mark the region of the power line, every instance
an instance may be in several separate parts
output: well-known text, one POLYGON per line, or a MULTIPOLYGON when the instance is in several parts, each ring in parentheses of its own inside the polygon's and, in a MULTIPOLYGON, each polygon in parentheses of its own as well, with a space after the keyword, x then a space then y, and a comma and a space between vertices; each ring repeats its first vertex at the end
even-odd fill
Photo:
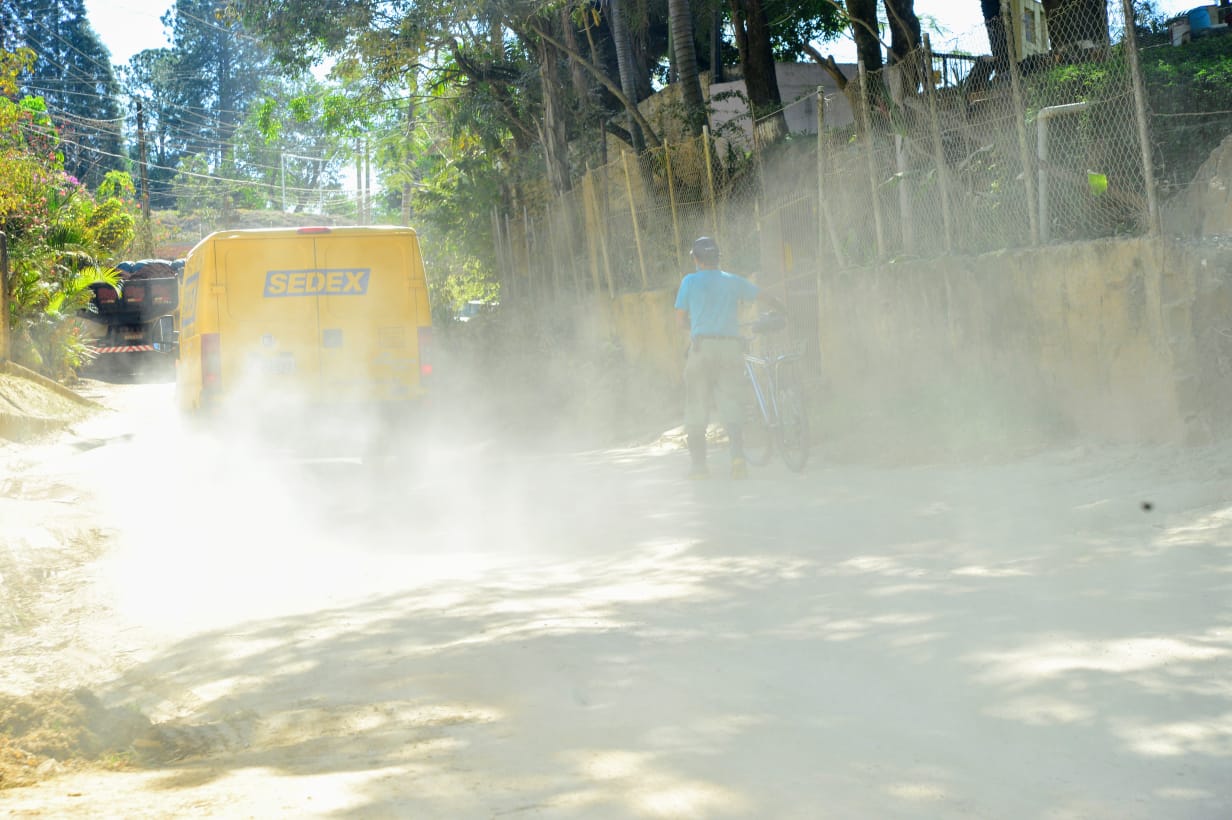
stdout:
MULTIPOLYGON (((147 167, 156 170, 162 170, 192 178, 232 185, 266 188, 281 190, 281 185, 255 180, 236 179, 209 173, 205 174, 156 163, 147 163, 147 167)), ((61 138, 60 142, 103 156, 117 159, 130 160, 125 156, 82 144, 71 139, 61 138)), ((56 132, 40 126, 32 124, 24 127, 46 137, 56 132)), ((244 167, 253 168, 275 172, 281 171, 280 167, 246 163, 242 163, 244 167)), ((298 193, 315 193, 322 189, 289 187, 285 190, 298 193)), ((327 165, 337 159, 314 158, 313 160, 327 165)))

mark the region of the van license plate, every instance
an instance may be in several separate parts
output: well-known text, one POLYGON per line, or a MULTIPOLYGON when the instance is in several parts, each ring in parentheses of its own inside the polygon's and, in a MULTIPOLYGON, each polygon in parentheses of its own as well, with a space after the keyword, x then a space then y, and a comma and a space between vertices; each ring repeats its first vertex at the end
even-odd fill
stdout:
POLYGON ((288 375, 295 372, 295 358, 293 353, 281 353, 271 361, 271 371, 276 375, 288 375))

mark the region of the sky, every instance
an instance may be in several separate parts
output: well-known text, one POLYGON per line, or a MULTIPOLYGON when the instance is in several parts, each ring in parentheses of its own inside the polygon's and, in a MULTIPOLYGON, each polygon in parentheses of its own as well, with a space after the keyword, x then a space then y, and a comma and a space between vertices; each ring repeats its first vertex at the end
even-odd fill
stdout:
POLYGON ((85 0, 86 11, 92 26, 104 44, 111 52, 113 64, 126 64, 131 56, 145 49, 163 47, 168 44, 160 18, 173 4, 172 0, 85 0))
MULTIPOLYGON (((113 63, 124 64, 134 54, 144 49, 162 47, 168 45, 160 18, 173 4, 172 0, 86 0, 85 5, 94 29, 111 52, 113 63)), ((979 0, 916 0, 915 9, 930 31, 934 51, 963 51, 983 53, 988 49, 981 18, 979 0)), ((832 54, 841 62, 854 62, 854 46, 848 38, 823 45, 823 52, 832 54)), ((1178 14, 1191 7, 1200 4, 1200 0, 1160 0, 1155 4, 1168 15, 1178 14)))

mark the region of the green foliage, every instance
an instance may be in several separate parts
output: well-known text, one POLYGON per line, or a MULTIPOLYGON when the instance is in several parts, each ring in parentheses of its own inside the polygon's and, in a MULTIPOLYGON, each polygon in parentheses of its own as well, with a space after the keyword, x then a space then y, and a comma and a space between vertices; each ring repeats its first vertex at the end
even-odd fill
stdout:
POLYGON ((120 198, 112 197, 104 200, 86 215, 85 222, 88 230, 87 241, 92 243, 97 249, 108 255, 117 255, 131 243, 135 234, 135 218, 120 198))
POLYGON ((1232 133, 1232 53, 1229 36, 1194 41, 1183 46, 1151 49, 1144 53, 1142 65, 1146 83, 1157 169, 1167 185, 1178 186, 1189 184, 1198 168, 1225 137, 1232 133))
POLYGON ((76 318, 79 313, 90 310, 92 295, 91 285, 103 283, 118 288, 120 284, 118 273, 111 269, 91 265, 83 268, 74 275, 67 276, 47 296, 41 312, 34 312, 25 323, 22 337, 26 344, 24 348, 18 347, 19 354, 24 352, 28 365, 33 366, 54 377, 64 378, 88 362, 91 357, 91 351, 83 334, 81 324, 76 318))
MULTIPOLYGON (((1232 56, 1226 36, 1193 41, 1181 47, 1167 46, 1142 50, 1141 61, 1148 106, 1156 168, 1166 188, 1186 186, 1200 166, 1224 137, 1232 133, 1232 56)), ((1103 134, 1106 142, 1112 129, 1106 128, 1106 117, 1124 117, 1122 108, 1130 104, 1126 64, 1120 59, 1120 48, 1114 48, 1110 61, 1059 66, 1027 83, 1032 107, 1064 102, 1113 100, 1085 117, 1091 132, 1103 134)), ((1137 137, 1122 128, 1114 130, 1124 138, 1137 137)), ((1119 149, 1133 155, 1138 149, 1133 145, 1119 149)))
POLYGON ((438 325, 448 323, 463 305, 472 300, 490 302, 499 301, 500 286, 491 279, 488 270, 478 259, 461 257, 445 243, 435 246, 429 241, 424 247, 428 252, 425 262, 428 270, 430 294, 434 321, 438 325))
POLYGON ((21 86, 28 95, 38 94, 45 98, 57 121, 75 123, 72 138, 61 145, 64 170, 92 186, 97 185, 108 170, 123 168, 126 163, 120 127, 122 117, 118 86, 108 52, 88 22, 83 0, 48 0, 38 3, 18 3, 14 21, 5 20, 4 25, 37 54, 21 86), (90 121, 90 127, 80 127, 83 120, 90 121))
POLYGON ((11 96, 17 93, 19 77, 32 67, 36 57, 35 52, 28 48, 18 48, 12 52, 0 49, 0 96, 11 96))
MULTIPOLYGON (((149 153, 150 206, 169 210, 184 192, 183 169, 252 186, 269 185, 266 168, 245 167, 240 154, 253 144, 252 137, 236 137, 248 113, 262 98, 282 78, 271 68, 267 49, 242 26, 229 2, 222 0, 178 0, 161 19, 171 36, 171 47, 144 50, 133 57, 122 71, 125 91, 142 105, 149 153)), ((255 201, 262 207, 268 205, 267 197, 258 195, 255 201)))
POLYGON ((113 198, 135 198, 136 189, 130 174, 125 171, 108 171, 96 192, 98 196, 104 199, 113 198))
MULTIPOLYGON (((116 274, 100 263, 123 252, 134 238, 131 204, 118 196, 102 194, 96 197, 64 170, 60 154, 46 149, 55 142, 54 132, 38 133, 32 138, 22 137, 22 126, 37 122, 44 111, 41 100, 12 101, 0 98, 0 227, 8 236, 10 265, 8 304, 14 356, 20 362, 53 377, 64 377, 83 362, 87 351, 72 317, 90 303, 89 284, 100 281, 116 282, 116 274)), ((106 191, 124 191, 124 175, 103 179, 106 191)))
POLYGON ((177 173, 173 182, 173 189, 177 210, 185 214, 198 214, 216 212, 221 208, 218 185, 209 178, 209 168, 207 160, 204 155, 198 154, 184 157, 180 160, 177 173))
POLYGON ((252 187, 245 193, 236 194, 239 207, 265 208, 273 204, 298 211, 316 206, 331 192, 339 190, 341 172, 350 155, 351 138, 370 132, 373 103, 361 92, 326 85, 307 74, 294 77, 283 77, 269 83, 265 90, 266 96, 252 106, 245 121, 236 133, 238 163, 251 178, 262 177, 264 189, 252 187))
POLYGON ((808 43, 820 40, 830 40, 844 33, 848 29, 849 19, 838 3, 827 0, 766 0, 765 5, 771 28, 771 42, 776 58, 783 61, 795 61, 805 54, 808 43))

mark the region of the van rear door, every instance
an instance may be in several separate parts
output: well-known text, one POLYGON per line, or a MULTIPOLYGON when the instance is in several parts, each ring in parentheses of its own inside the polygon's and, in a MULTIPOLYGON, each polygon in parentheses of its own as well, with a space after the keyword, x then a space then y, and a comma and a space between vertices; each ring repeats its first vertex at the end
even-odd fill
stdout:
POLYGON ((258 237, 219 243, 221 258, 217 260, 218 279, 225 293, 225 316, 219 316, 224 359, 233 367, 238 366, 240 373, 228 373, 224 381, 233 385, 257 382, 265 392, 269 387, 286 398, 297 396, 309 398, 319 375, 318 318, 317 300, 308 288, 309 274, 315 267, 313 243, 292 238, 272 240, 258 237))
POLYGON ((323 388, 330 396, 345 400, 369 400, 386 401, 412 398, 418 394, 418 304, 410 287, 420 269, 415 234, 406 232, 363 231, 317 235, 316 264, 336 279, 319 299, 320 357, 323 388))

